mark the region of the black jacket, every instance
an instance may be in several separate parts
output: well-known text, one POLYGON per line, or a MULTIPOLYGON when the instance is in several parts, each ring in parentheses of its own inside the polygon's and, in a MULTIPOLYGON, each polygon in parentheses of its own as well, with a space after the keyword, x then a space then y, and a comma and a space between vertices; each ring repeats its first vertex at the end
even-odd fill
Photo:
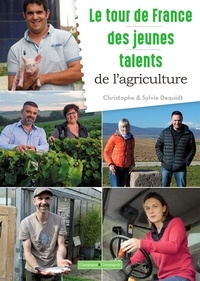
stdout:
MULTIPOLYGON (((59 139, 63 140, 63 139, 67 137, 67 129, 66 127, 67 123, 65 122, 62 124, 54 126, 58 129, 59 133, 59 139)), ((88 131, 86 127, 82 125, 78 122, 77 123, 79 127, 79 137, 82 138, 87 138, 89 134, 88 135, 88 131)), ((75 138, 77 138, 76 136, 75 138)))
POLYGON ((176 147, 176 151, 175 152, 175 147, 174 140, 172 132, 173 128, 172 124, 167 128, 163 130, 161 134, 156 143, 155 148, 158 159, 162 162, 162 166, 169 171, 175 172, 177 171, 181 171, 185 170, 187 166, 189 166, 196 152, 196 146, 195 139, 193 134, 189 129, 187 125, 183 124, 182 123, 182 128, 179 140, 176 147))

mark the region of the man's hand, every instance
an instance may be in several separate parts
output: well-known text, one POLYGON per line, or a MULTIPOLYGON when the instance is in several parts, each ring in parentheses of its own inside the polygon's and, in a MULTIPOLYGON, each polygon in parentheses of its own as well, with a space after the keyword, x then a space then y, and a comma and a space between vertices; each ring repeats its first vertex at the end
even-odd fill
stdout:
POLYGON ((67 259, 59 259, 61 260, 57 260, 57 266, 69 266, 73 263, 69 260, 67 259))
MULTIPOLYGON (((57 260, 57 266, 66 266, 67 267, 71 265, 72 263, 70 260, 66 259, 59 259, 61 260, 57 260)), ((67 274, 71 271, 68 270, 65 270, 61 273, 66 274, 67 274)))
POLYGON ((27 148, 30 152, 30 149, 32 151, 36 151, 36 148, 33 146, 28 146, 27 144, 27 148))
POLYGON ((31 89, 34 90, 33 87, 34 84, 36 87, 36 82, 39 77, 38 69, 36 72, 31 75, 27 73, 24 70, 24 77, 23 90, 27 90, 31 89))
POLYGON ((16 150, 19 152, 24 152, 32 150, 30 151, 36 151, 35 147, 34 146, 24 145, 19 145, 15 147, 15 151, 16 150))

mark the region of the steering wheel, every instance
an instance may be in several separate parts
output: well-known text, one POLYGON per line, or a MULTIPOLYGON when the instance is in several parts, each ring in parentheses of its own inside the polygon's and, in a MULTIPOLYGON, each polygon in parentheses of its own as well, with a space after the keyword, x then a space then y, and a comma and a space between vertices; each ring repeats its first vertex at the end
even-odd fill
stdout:
MULTIPOLYGON (((151 259, 147 253, 144 249, 140 249, 140 250, 144 256, 144 260, 142 263, 138 263, 131 265, 130 263, 130 259, 131 253, 127 254, 128 253, 124 253, 124 257, 120 260, 122 260, 122 268, 121 270, 124 277, 124 273, 127 281, 128 277, 132 276, 139 279, 144 279, 150 276, 153 268, 151 259)), ((118 257, 118 253, 120 249, 120 244, 124 241, 128 240, 131 238, 121 235, 116 235, 118 236, 113 236, 110 241, 110 252, 112 256, 113 259, 116 259, 118 257)))

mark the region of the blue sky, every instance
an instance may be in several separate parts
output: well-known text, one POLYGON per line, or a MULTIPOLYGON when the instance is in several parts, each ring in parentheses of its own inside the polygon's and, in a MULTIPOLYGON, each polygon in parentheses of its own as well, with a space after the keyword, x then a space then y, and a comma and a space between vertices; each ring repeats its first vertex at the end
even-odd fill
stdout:
POLYGON ((154 106, 138 108, 118 110, 108 111, 103 112, 102 119, 103 117, 103 123, 117 123, 121 118, 125 118, 129 119, 130 124, 134 126, 145 128, 151 127, 164 128, 170 124, 170 119, 171 114, 174 110, 178 110, 182 112, 183 116, 183 123, 187 124, 191 128, 200 128, 200 102, 190 102, 192 103, 174 104, 170 105, 154 106))

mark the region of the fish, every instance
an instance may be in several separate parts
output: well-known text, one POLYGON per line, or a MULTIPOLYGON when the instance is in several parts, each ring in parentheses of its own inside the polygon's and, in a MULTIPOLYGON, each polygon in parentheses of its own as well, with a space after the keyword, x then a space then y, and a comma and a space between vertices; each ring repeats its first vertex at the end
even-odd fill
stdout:
POLYGON ((44 268, 40 267, 34 268, 40 272, 50 273, 50 272, 55 274, 62 273, 67 271, 71 271, 72 270, 68 267, 70 266, 57 266, 55 267, 44 268))

